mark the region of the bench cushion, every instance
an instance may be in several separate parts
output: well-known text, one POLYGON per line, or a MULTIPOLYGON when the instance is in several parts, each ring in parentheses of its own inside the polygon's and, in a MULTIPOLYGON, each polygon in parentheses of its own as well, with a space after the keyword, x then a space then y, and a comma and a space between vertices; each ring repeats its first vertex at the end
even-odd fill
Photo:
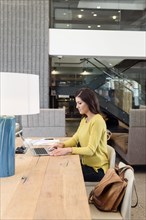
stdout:
POLYGON ((111 137, 112 142, 113 140, 114 145, 116 145, 118 147, 126 154, 128 150, 128 133, 113 133, 111 137))

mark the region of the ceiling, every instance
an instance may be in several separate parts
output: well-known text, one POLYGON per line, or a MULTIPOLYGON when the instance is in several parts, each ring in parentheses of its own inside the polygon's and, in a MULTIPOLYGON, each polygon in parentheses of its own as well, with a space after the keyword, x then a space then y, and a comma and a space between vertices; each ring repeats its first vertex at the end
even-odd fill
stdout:
MULTIPOLYGON (((86 57, 70 56, 58 56, 56 57, 52 57, 52 61, 53 67, 80 67, 82 68, 87 67, 91 67, 94 66, 89 63, 90 62, 86 63, 88 62, 83 62, 83 59, 86 57)), ((122 61, 122 59, 121 58, 117 58, 113 59, 114 58, 108 58, 108 62, 106 57, 105 59, 103 58, 98 58, 99 62, 100 61, 109 67, 114 66, 118 63, 122 61)), ((103 65, 99 63, 98 65, 99 67, 103 67, 103 65)))

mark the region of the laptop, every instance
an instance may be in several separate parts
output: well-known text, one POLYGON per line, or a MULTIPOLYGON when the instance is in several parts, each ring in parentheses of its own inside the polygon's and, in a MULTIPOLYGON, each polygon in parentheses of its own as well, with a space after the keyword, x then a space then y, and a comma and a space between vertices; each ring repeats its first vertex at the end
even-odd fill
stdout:
POLYGON ((55 149, 55 147, 50 146, 55 143, 59 143, 59 140, 58 139, 50 138, 36 139, 32 140, 34 139, 25 139, 23 135, 22 136, 22 132, 21 134, 18 135, 22 138, 23 142, 23 144, 26 149, 30 149, 32 154, 35 156, 47 156, 47 155, 49 156, 51 151, 55 149), (35 147, 32 146, 37 146, 35 147))
POLYGON ((55 149, 55 147, 50 146, 54 144, 54 143, 58 143, 59 141, 59 140, 51 138, 43 138, 45 139, 32 140, 30 141, 31 145, 30 149, 32 154, 35 156, 47 156, 47 155, 49 156, 51 151, 55 149), (34 146, 36 147, 33 147, 34 146))
POLYGON ((34 156, 47 156, 48 155, 49 156, 51 151, 55 149, 55 147, 38 147, 34 148, 31 148, 31 151, 34 156))

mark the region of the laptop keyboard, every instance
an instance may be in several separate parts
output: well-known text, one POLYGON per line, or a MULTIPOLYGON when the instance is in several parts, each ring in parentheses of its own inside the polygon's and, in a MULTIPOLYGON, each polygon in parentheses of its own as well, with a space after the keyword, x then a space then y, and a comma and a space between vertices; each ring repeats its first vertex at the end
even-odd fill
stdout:
POLYGON ((43 148, 34 148, 35 153, 39 155, 40 154, 41 155, 42 154, 46 154, 47 156, 48 152, 43 148))

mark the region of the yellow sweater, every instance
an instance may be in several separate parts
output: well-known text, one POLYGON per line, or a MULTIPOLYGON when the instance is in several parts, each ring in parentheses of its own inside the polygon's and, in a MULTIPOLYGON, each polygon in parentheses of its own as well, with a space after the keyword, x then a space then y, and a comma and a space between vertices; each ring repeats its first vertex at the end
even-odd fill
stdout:
POLYGON ((72 152, 73 154, 77 154, 81 155, 82 163, 82 164, 87 165, 94 168, 94 170, 98 172, 98 169, 101 168, 106 172, 109 167, 108 157, 107 150, 107 131, 106 124, 104 120, 100 114, 96 114, 89 122, 86 122, 86 118, 84 117, 81 121, 77 131, 76 132, 71 138, 64 142, 64 146, 67 147, 73 147, 72 152), (80 147, 77 147, 78 143, 80 144, 80 147))

